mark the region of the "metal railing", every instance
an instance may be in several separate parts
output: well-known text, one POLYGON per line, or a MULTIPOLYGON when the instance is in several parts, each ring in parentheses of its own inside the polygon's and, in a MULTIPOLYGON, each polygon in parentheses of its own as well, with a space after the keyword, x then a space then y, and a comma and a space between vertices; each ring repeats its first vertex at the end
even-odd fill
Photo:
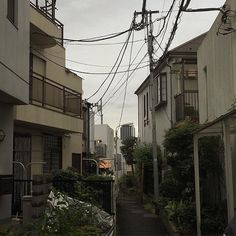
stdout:
POLYGON ((176 122, 183 120, 184 120, 187 118, 189 119, 197 122, 199 118, 199 108, 198 95, 198 91, 186 91, 176 96, 175 97, 176 115, 176 122))
POLYGON ((57 20, 55 16, 55 12, 57 8, 56 7, 56 0, 30 0, 30 5, 34 8, 39 12, 42 14, 53 23, 60 29, 61 29, 61 45, 63 45, 63 34, 64 34, 63 30, 64 26, 61 22, 57 20))
POLYGON ((82 98, 81 94, 62 85, 34 72, 33 72, 31 76, 30 87, 30 101, 32 104, 41 106, 45 108, 51 109, 68 115, 75 116, 82 119, 82 98))

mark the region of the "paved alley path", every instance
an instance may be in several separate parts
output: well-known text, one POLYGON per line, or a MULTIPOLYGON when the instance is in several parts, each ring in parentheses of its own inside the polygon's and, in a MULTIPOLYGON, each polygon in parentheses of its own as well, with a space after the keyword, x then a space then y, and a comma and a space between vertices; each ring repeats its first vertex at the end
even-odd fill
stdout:
POLYGON ((123 197, 119 197, 117 204, 117 236, 152 236, 156 235, 157 236, 167 236, 168 234, 164 226, 159 218, 155 215, 150 213, 143 209, 143 207, 136 201, 135 197, 121 196, 123 197))

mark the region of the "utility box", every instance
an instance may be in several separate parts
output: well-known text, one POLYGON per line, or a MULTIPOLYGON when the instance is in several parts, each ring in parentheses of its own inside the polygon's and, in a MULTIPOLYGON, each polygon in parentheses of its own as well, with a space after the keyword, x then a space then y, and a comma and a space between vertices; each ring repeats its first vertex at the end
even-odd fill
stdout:
POLYGON ((23 218, 23 224, 28 223, 30 221, 31 221, 33 213, 32 202, 32 195, 26 195, 22 197, 22 202, 23 218))

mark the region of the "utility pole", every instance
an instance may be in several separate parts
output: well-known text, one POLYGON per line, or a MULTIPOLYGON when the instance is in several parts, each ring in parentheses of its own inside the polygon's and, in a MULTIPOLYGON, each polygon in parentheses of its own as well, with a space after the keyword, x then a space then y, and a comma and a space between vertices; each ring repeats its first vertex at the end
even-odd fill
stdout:
POLYGON ((153 33, 152 14, 160 13, 158 12, 160 11, 147 11, 143 8, 142 12, 135 12, 135 16, 138 15, 142 15, 142 20, 143 24, 147 27, 147 36, 148 44, 149 64, 150 73, 149 77, 151 93, 151 101, 152 107, 151 106, 152 127, 152 136, 153 166, 154 186, 154 196, 155 200, 157 200, 159 196, 159 178, 158 169, 157 150, 156 131, 155 110, 155 98, 156 94, 154 86, 154 70, 153 49, 153 33))
POLYGON ((100 101, 100 108, 101 120, 101 124, 103 124, 103 111, 102 98, 100 101))

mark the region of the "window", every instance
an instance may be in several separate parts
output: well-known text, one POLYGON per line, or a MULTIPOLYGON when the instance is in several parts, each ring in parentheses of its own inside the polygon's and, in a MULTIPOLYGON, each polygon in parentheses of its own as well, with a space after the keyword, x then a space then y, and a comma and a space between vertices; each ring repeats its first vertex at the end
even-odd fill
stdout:
POLYGON ((147 91, 144 95, 143 103, 144 113, 144 126, 148 125, 149 121, 148 123, 149 117, 149 96, 147 91))
POLYGON ((49 173, 53 170, 61 169, 62 165, 62 138, 58 136, 48 135, 44 135, 44 160, 46 163, 43 167, 43 173, 49 173))
POLYGON ((167 74, 165 73, 160 74, 157 78, 156 76, 157 82, 157 105, 162 103, 166 103, 167 101, 167 74))
POLYGON ((16 12, 17 14, 16 8, 17 10, 17 1, 15 0, 7 0, 7 17, 11 23, 15 25, 16 27, 17 21, 17 16, 16 12))
POLYGON ((148 123, 149 117, 149 96, 147 91, 146 96, 146 117, 148 119, 146 119, 148 123))
POLYGON ((144 119, 146 116, 146 96, 144 95, 143 103, 144 105, 144 119))

